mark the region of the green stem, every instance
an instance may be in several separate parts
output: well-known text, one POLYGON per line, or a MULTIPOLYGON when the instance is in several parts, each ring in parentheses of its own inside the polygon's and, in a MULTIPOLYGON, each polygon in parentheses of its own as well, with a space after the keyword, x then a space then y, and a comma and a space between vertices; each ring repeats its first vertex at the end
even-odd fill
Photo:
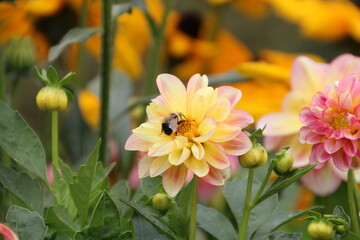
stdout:
POLYGON ((264 189, 268 181, 273 170, 274 166, 271 162, 270 165, 268 169, 267 173, 263 180, 261 185, 256 195, 253 200, 254 205, 255 207, 258 203, 257 202, 259 198, 263 192, 264 189))
MULTIPOLYGON (((86 62, 86 53, 85 55, 86 49, 84 43, 79 43, 78 45, 77 54, 78 52, 76 71, 77 85, 79 89, 83 88, 85 83, 85 76, 86 62)), ((83 0, 82 3, 79 16, 79 22, 78 26, 81 28, 85 28, 87 26, 88 8, 88 0, 83 0)))
POLYGON ((108 134, 108 120, 109 98, 110 77, 111 71, 111 39, 112 41, 111 32, 111 0, 102 0, 102 21, 103 27, 102 44, 101 67, 101 114, 100 131, 99 136, 102 140, 99 151, 99 160, 103 163, 105 163, 106 159, 107 140, 108 134))
POLYGON ((242 219, 239 230, 238 240, 245 240, 246 238, 248 221, 250 216, 250 214, 252 207, 251 197, 252 191, 252 186, 254 174, 254 168, 249 168, 247 187, 246 193, 245 202, 242 219))
POLYGON ((357 236, 360 236, 360 229, 358 213, 355 200, 355 199, 356 194, 354 193, 358 191, 357 186, 355 179, 354 173, 352 169, 351 168, 348 172, 347 177, 348 183, 347 181, 348 191, 348 195, 350 211, 350 215, 352 223, 352 228, 355 234, 357 234, 357 236))
POLYGON ((190 223, 190 229, 189 236, 189 240, 196 240, 196 223, 197 211, 198 193, 198 178, 199 177, 195 176, 193 178, 193 189, 191 210, 190 223))
MULTIPOLYGON (((0 57, 0 99, 4 102, 6 102, 6 80, 4 70, 4 66, 5 66, 4 62, 4 57, 0 57)), ((2 51, 0 49, 0 54, 3 55, 2 51)))
POLYGON ((53 170, 58 168, 58 112, 56 111, 52 111, 52 160, 53 170))

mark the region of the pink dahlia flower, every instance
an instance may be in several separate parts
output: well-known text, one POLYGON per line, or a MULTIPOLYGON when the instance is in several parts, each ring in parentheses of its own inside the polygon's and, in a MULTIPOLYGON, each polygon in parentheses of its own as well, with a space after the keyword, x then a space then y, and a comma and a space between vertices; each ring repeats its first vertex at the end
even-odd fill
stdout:
POLYGON ((331 160, 338 169, 342 171, 347 171, 351 168, 356 169, 360 167, 360 148, 358 151, 358 147, 360 136, 360 83, 358 77, 352 74, 343 78, 340 82, 336 82, 327 86, 324 92, 318 92, 314 97, 310 107, 303 108, 300 114, 300 121, 305 124, 300 130, 299 134, 301 143, 313 144, 312 148, 312 152, 310 156, 310 162, 319 164, 316 168, 322 168, 327 161, 331 160))
MULTIPOLYGON (((306 57, 298 57, 293 64, 291 76, 291 90, 285 98, 283 104, 281 112, 269 114, 262 117, 257 124, 257 128, 263 128, 266 124, 264 144, 268 150, 277 150, 286 145, 290 145, 289 151, 294 157, 294 167, 303 167, 310 164, 309 160, 311 152, 312 146, 307 144, 301 144, 299 140, 299 133, 300 129, 303 125, 299 118, 299 114, 302 108, 309 106, 312 101, 314 95, 318 92, 324 90, 325 86, 340 80, 352 73, 360 77, 360 59, 349 54, 343 54, 335 59, 329 64, 317 63, 306 57)), ((317 194, 322 196, 327 195, 335 191, 340 184, 343 178, 343 174, 339 174, 340 171, 330 161, 325 164, 321 164, 318 168, 305 175, 302 179, 305 185, 317 194)), ((358 170, 356 174, 360 174, 358 170)))
POLYGON ((7 226, 1 223, 0 224, 0 235, 2 235, 3 239, 6 240, 19 240, 19 239, 15 233, 7 226))
POLYGON ((133 133, 126 142, 125 149, 130 150, 141 151, 145 153, 139 161, 138 172, 140 178, 148 176, 153 177, 163 174, 163 187, 170 196, 176 196, 184 184, 189 171, 208 183, 215 185, 223 185, 230 175, 230 165, 229 156, 238 156, 247 152, 253 144, 242 129, 253 122, 253 118, 249 113, 233 108, 241 98, 241 91, 234 88, 225 86, 214 89, 208 86, 208 79, 205 75, 201 76, 197 74, 191 77, 186 88, 178 78, 169 74, 160 74, 156 81, 161 95, 154 99, 146 108, 148 120, 132 131, 133 133))

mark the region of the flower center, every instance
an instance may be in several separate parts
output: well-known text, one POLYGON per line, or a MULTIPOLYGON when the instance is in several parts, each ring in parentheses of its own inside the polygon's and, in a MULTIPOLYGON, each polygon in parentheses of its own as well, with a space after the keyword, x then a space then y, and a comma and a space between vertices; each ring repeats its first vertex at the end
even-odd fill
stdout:
POLYGON ((196 133, 197 127, 196 129, 195 122, 192 120, 182 120, 178 123, 177 132, 176 130, 176 135, 180 136, 184 136, 190 139, 194 138, 196 133))
POLYGON ((332 118, 332 122, 331 124, 335 130, 348 128, 349 127, 349 123, 348 120, 344 115, 340 114, 332 118))

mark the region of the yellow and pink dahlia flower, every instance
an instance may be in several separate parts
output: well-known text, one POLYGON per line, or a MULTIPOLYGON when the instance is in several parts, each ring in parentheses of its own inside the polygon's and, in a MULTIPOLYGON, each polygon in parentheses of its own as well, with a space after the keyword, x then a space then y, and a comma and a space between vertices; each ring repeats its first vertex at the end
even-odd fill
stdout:
POLYGON ((191 77, 186 87, 177 77, 169 74, 162 74, 157 77, 156 81, 161 95, 152 100, 146 109, 148 120, 133 130, 125 145, 125 149, 130 150, 141 151, 145 153, 139 161, 138 172, 140 178, 149 176, 153 177, 163 174, 162 183, 165 190, 171 197, 176 196, 184 184, 188 174, 193 174, 211 184, 221 186, 230 177, 230 157, 245 154, 252 146, 251 139, 241 130, 253 122, 253 118, 249 113, 234 108, 242 95, 241 91, 232 87, 224 86, 218 88, 208 87, 208 77, 197 74, 191 77))
POLYGON ((318 92, 314 97, 310 107, 303 108, 300 114, 300 120, 305 125, 300 130, 299 135, 301 143, 313 144, 309 162, 318 164, 316 168, 322 168, 327 161, 332 161, 337 168, 342 171, 347 171, 350 169, 356 169, 360 167, 360 149, 357 148, 360 141, 360 81, 357 75, 350 74, 338 82, 329 85, 325 88, 325 92, 318 92))

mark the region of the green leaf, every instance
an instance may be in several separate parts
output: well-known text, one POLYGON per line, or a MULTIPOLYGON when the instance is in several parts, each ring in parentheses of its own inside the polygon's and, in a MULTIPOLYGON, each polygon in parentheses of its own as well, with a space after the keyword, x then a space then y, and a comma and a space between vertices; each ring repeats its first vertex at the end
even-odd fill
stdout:
POLYGON ((67 209, 61 206, 52 206, 47 209, 46 214, 45 221, 47 225, 48 226, 57 232, 62 233, 72 238, 78 229, 78 227, 72 219, 72 218, 67 209))
POLYGON ((85 165, 81 166, 78 172, 74 177, 74 182, 70 186, 70 191, 71 195, 79 214, 81 226, 83 227, 87 221, 89 208, 91 200, 92 187, 96 172, 96 168, 98 157, 99 146, 101 141, 99 140, 96 145, 94 149, 90 155, 85 165))
POLYGON ((188 235, 188 226, 189 222, 187 217, 185 215, 184 210, 180 208, 177 204, 172 204, 171 206, 164 217, 162 217, 163 220, 168 223, 171 228, 176 234, 179 237, 183 237, 181 238, 186 239, 188 235))
POLYGON ((199 227, 209 233, 217 239, 236 240, 237 238, 237 234, 234 228, 229 220, 223 215, 214 209, 210 208, 208 208, 199 204, 197 206, 198 210, 197 211, 197 221, 199 225, 199 227))
POLYGON ((296 240, 301 238, 302 236, 302 234, 300 233, 290 233, 280 232, 276 232, 262 237, 258 237, 254 239, 257 240, 296 240))
POLYGON ((141 216, 137 215, 136 214, 133 218, 134 230, 134 239, 149 240, 155 240, 153 239, 160 240, 167 240, 170 239, 166 237, 166 235, 160 233, 156 230, 152 224, 151 224, 141 216))
POLYGON ((170 238, 175 240, 177 237, 175 234, 166 223, 154 216, 156 216, 160 214, 153 208, 141 202, 130 202, 122 198, 119 198, 120 200, 121 201, 127 205, 132 208, 146 219, 155 227, 161 232, 163 233, 170 238))
POLYGON ((254 237, 263 236, 270 233, 274 231, 283 225, 291 221, 299 218, 306 215, 311 211, 312 211, 319 208, 313 208, 303 211, 297 211, 285 212, 281 211, 274 214, 265 222, 259 227, 255 233, 254 237))
POLYGON ((32 212, 24 208, 14 205, 8 210, 6 217, 6 221, 9 227, 13 229, 21 240, 41 240, 45 237, 46 228, 43 220, 41 216, 36 212, 32 212))
POLYGON ((192 181, 184 187, 179 194, 178 201, 177 201, 181 209, 183 209, 185 217, 186 217, 187 220, 190 216, 191 212, 191 206, 189 203, 189 199, 193 198, 192 197, 194 185, 194 181, 192 181))
POLYGON ((334 208, 333 215, 334 215, 339 218, 345 221, 346 224, 344 224, 345 226, 345 232, 341 234, 335 232, 336 237, 334 238, 337 239, 343 239, 348 235, 348 231, 350 230, 351 225, 351 221, 350 217, 349 217, 341 206, 337 206, 334 208))
POLYGON ((59 82, 59 86, 61 86, 65 85, 69 83, 74 79, 75 75, 75 73, 71 72, 69 73, 62 78, 59 82))
POLYGON ((11 169, 0 164, 0 183, 14 195, 17 199, 21 201, 23 205, 27 207, 28 209, 36 211, 42 214, 43 210, 43 203, 44 193, 42 188, 38 180, 30 178, 27 174, 23 173, 18 173, 11 169))
POLYGON ((117 182, 111 189, 109 193, 112 198, 114 201, 122 216, 124 215, 124 208, 126 205, 119 200, 119 197, 125 199, 125 200, 129 200, 130 198, 130 190, 128 185, 124 180, 117 182))
POLYGON ((46 75, 48 80, 49 80, 51 85, 56 85, 58 81, 58 75, 56 69, 52 66, 50 65, 47 69, 46 75))
POLYGON ((153 197, 155 194, 159 192, 159 188, 161 185, 162 178, 160 176, 158 177, 147 177, 142 179, 141 182, 140 187, 143 193, 149 198, 153 197))
POLYGON ((263 201, 269 197, 287 187, 298 180, 307 173, 313 169, 316 165, 315 164, 304 168, 299 168, 289 172, 278 178, 270 187, 258 200, 256 203, 257 204, 261 203, 263 201))
MULTIPOLYGON (((247 186, 247 179, 242 179, 236 178, 232 181, 226 183, 223 189, 224 195, 236 220, 239 226, 240 225, 242 217, 245 200, 245 190, 247 186)), ((276 208, 278 201, 277 195, 273 195, 267 199, 262 203, 253 208, 250 214, 247 232, 247 240, 254 233, 256 229, 270 217, 276 208)), ((254 197, 260 186, 260 183, 256 180, 254 180, 252 190, 252 198, 254 197)))
POLYGON ((91 37, 91 36, 100 31, 98 28, 74 28, 67 32, 61 40, 60 43, 52 47, 49 52, 48 59, 49 62, 54 61, 69 44, 75 43, 84 42, 91 37))
POLYGON ((46 176, 45 154, 42 146, 39 139, 32 129, 28 125, 19 113, 12 111, 7 105, 0 101, 0 111, 1 115, 0 120, 0 147, 11 157, 20 165, 32 173, 39 177, 46 183, 48 182, 46 176))
POLYGON ((35 71, 35 72, 39 80, 43 81, 45 84, 46 85, 50 84, 50 82, 47 78, 46 75, 41 74, 36 66, 34 67, 35 71))
POLYGON ((346 240, 360 240, 360 236, 359 236, 355 233, 351 232, 347 232, 349 233, 345 236, 346 237, 342 239, 346 240))
POLYGON ((132 3, 122 3, 118 4, 113 4, 112 7, 112 20, 114 20, 119 16, 125 13, 131 13, 132 7, 132 3))
POLYGON ((116 206, 114 202, 108 194, 107 192, 104 192, 96 206, 91 219, 89 227, 84 231, 76 236, 88 240, 110 240, 117 239, 120 234, 120 216, 116 206))

